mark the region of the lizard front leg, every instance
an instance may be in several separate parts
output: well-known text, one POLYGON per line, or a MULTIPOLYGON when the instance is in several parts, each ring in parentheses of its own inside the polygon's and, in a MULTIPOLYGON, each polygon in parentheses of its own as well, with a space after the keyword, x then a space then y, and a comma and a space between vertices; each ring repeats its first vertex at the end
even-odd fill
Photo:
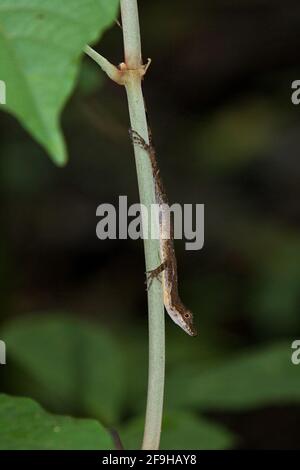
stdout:
POLYGON ((144 138, 140 136, 140 134, 134 130, 133 129, 129 129, 129 134, 134 145, 135 143, 146 151, 149 152, 151 151, 151 146, 148 144, 147 143, 144 138))
POLYGON ((146 272, 147 278, 148 289, 150 289, 151 286, 154 279, 160 279, 159 276, 165 269, 167 265, 167 261, 165 261, 162 263, 156 268, 152 270, 146 272))
POLYGON ((162 186, 162 184, 159 179, 159 176, 160 172, 157 164, 155 151, 152 140, 152 135, 150 129, 149 132, 149 145, 142 136, 136 131, 132 129, 129 129, 129 133, 132 141, 132 143, 137 145, 141 148, 146 151, 150 159, 151 164, 152 168, 153 176, 156 185, 162 186))

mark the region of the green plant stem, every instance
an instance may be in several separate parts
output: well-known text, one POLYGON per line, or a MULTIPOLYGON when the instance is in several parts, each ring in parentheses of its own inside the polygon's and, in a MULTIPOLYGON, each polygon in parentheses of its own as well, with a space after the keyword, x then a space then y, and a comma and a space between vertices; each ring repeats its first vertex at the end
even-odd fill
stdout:
MULTIPOLYGON (((117 68, 105 58, 88 46, 84 50, 107 74, 112 80, 121 85, 125 85, 127 96, 131 128, 144 138, 146 142, 149 142, 148 128, 141 82, 151 61, 145 66, 142 63, 141 45, 139 23, 137 0, 121 0, 121 11, 125 61, 117 68)), ((165 365, 165 340, 164 309, 162 287, 160 281, 154 279, 148 291, 149 343, 149 359, 147 405, 142 449, 149 450, 155 450, 159 449, 163 408, 165 365)), ((151 214, 151 205, 156 204, 152 169, 147 151, 135 144, 134 149, 140 200, 141 204, 147 208, 146 214, 151 214)), ((144 240, 144 246, 146 270, 150 271, 161 264, 159 241, 151 238, 151 224, 146 222, 142 211, 142 220, 144 230, 148 236, 144 240)))
MULTIPOLYGON (((149 339, 149 361, 148 382, 147 405, 142 449, 155 450, 159 448, 163 408, 165 361, 165 340, 164 309, 161 283, 155 279, 148 291, 149 339)), ((128 69, 128 76, 125 84, 127 95, 131 127, 136 131, 149 143, 149 140, 145 108, 141 84, 142 77, 140 72, 142 65, 142 59, 137 0, 121 0, 121 11, 124 46, 125 63, 128 69)), ((151 205, 155 203, 154 186, 152 171, 148 155, 145 150, 135 145, 134 149, 136 164, 140 198, 140 202, 146 206, 149 214, 151 205)), ((159 245, 158 240, 144 239, 145 258, 147 272, 160 264, 159 245)))

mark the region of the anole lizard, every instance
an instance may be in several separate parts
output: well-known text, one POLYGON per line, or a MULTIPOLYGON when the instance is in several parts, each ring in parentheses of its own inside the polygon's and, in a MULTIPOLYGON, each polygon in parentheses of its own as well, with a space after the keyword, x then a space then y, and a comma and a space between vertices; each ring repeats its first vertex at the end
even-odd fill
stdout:
POLYGON ((173 222, 170 216, 168 201, 161 177, 152 140, 150 129, 149 130, 150 143, 149 144, 135 131, 131 129, 130 133, 133 143, 138 145, 146 151, 150 159, 155 187, 155 198, 160 210, 159 215, 159 227, 160 253, 162 264, 148 273, 148 279, 151 280, 161 275, 162 279, 164 301, 164 305, 169 315, 175 323, 181 327, 185 332, 192 336, 196 336, 197 332, 193 323, 193 315, 191 311, 186 308, 179 297, 178 290, 177 262, 174 247, 174 237, 173 222))

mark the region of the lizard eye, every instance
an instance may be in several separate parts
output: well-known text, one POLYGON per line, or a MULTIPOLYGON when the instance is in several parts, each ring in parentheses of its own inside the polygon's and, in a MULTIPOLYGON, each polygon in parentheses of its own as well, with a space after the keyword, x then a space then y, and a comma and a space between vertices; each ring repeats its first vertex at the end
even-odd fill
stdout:
POLYGON ((184 316, 185 318, 189 318, 190 316, 190 314, 189 313, 185 313, 184 316))

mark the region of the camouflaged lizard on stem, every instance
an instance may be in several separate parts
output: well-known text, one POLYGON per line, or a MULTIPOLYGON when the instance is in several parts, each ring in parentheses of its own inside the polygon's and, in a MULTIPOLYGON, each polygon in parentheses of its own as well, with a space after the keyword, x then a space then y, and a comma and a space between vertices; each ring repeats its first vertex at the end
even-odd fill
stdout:
POLYGON ((193 315, 191 311, 186 308, 179 297, 178 290, 177 262, 174 247, 174 232, 173 223, 169 209, 168 199, 161 178, 154 147, 152 143, 151 133, 149 128, 150 143, 149 144, 135 131, 131 129, 130 134, 133 143, 144 149, 147 153, 151 162, 153 177, 155 185, 155 198, 159 208, 159 232, 161 265, 148 273, 148 282, 161 275, 163 287, 164 303, 167 312, 174 322, 178 325, 188 334, 192 336, 196 336, 197 332, 193 323, 193 315))

